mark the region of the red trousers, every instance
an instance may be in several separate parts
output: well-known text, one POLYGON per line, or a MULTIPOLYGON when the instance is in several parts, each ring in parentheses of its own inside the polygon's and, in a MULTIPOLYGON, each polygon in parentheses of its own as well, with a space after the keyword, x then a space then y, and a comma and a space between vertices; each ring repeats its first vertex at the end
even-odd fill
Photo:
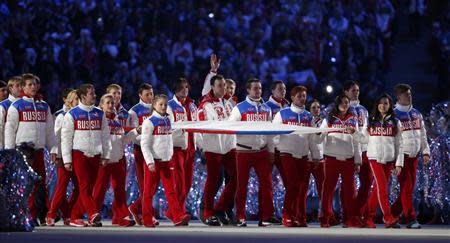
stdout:
POLYGON ((379 163, 375 160, 370 160, 370 164, 371 168, 375 181, 367 206, 366 213, 366 217, 368 221, 372 221, 375 217, 378 204, 380 205, 383 215, 384 222, 392 221, 393 218, 391 213, 389 199, 389 181, 392 170, 395 167, 394 162, 383 164, 379 163))
POLYGON ((373 183, 373 176, 370 164, 367 156, 367 152, 363 152, 362 155, 362 165, 361 165, 359 174, 360 186, 356 199, 356 202, 359 209, 359 216, 363 216, 366 209, 370 193, 371 188, 373 183))
POLYGON ((139 197, 129 206, 132 208, 136 211, 138 212, 142 212, 142 199, 144 191, 144 167, 146 167, 146 165, 141 149, 139 145, 134 145, 134 150, 135 168, 135 172, 138 183, 139 189, 139 197))
POLYGON ((236 171, 236 150, 232 150, 226 154, 222 154, 207 152, 205 152, 207 175, 204 190, 204 218, 206 219, 214 215, 214 211, 227 212, 231 210, 230 205, 232 205, 235 198, 237 184, 236 171), (226 172, 229 177, 229 182, 225 184, 225 187, 219 200, 214 207, 214 199, 218 182, 220 175, 222 164, 226 172))
POLYGON ((255 152, 247 152, 237 151, 237 182, 238 180, 236 195, 236 213, 237 219, 245 219, 245 210, 247 194, 247 189, 250 169, 253 167, 259 180, 259 198, 262 200, 259 202, 260 220, 265 220, 273 217, 274 209, 272 191, 272 164, 270 160, 270 156, 267 150, 255 152))
POLYGON ((32 166, 31 166, 36 173, 40 176, 41 176, 41 180, 36 183, 28 199, 28 204, 30 209, 31 215, 33 219, 37 219, 39 213, 39 209, 36 204, 36 200, 35 199, 39 190, 44 190, 45 198, 45 204, 47 208, 49 208, 48 193, 46 185, 46 176, 44 156, 43 149, 40 149, 35 152, 34 156, 34 160, 32 166))
POLYGON ((72 171, 67 171, 64 166, 60 166, 57 170, 57 182, 55 191, 52 199, 51 206, 48 213, 46 217, 55 219, 58 215, 58 210, 61 210, 62 214, 62 218, 70 218, 72 208, 73 208, 77 200, 79 195, 78 186, 78 182, 75 175, 72 171), (67 191, 67 187, 71 179, 74 186, 72 194, 68 202, 66 197, 67 191))
MULTIPOLYGON (((283 181, 286 191, 284 202, 283 213, 283 218, 293 220, 297 215, 297 198, 299 197, 300 189, 300 185, 306 180, 300 176, 305 173, 302 169, 307 162, 307 157, 301 158, 295 158, 289 154, 281 153, 280 158, 285 177, 285 180, 283 181)), ((309 173, 308 175, 308 182, 309 180, 309 173)))
POLYGON ((332 202, 332 197, 340 174, 342 179, 342 184, 341 189, 344 194, 342 199, 342 203, 344 210, 344 216, 346 219, 350 219, 358 214, 354 210, 350 210, 355 204, 355 199, 354 162, 353 158, 346 161, 340 161, 333 157, 325 156, 324 169, 324 178, 322 191, 322 195, 321 214, 324 220, 328 220, 333 217, 332 202))
POLYGON ((405 155, 404 160, 404 165, 400 174, 398 178, 400 186, 400 194, 395 203, 392 205, 391 210, 393 217, 398 217, 401 213, 403 209, 403 215, 407 222, 411 221, 416 220, 416 215, 415 210, 413 204, 413 195, 414 189, 416 182, 416 176, 418 161, 417 157, 412 158, 405 155))
POLYGON ((174 153, 172 158, 172 162, 174 166, 173 174, 173 178, 176 192, 178 197, 179 202, 180 202, 183 209, 185 209, 185 203, 191 187, 192 185, 192 179, 194 171, 194 167, 195 151, 192 147, 184 150, 178 147, 174 147, 174 153))
POLYGON ((97 209, 96 202, 92 196, 93 190, 97 177, 101 159, 99 155, 93 157, 89 157, 85 156, 81 151, 73 150, 72 155, 74 173, 75 173, 78 183, 79 192, 80 200, 77 201, 71 213, 71 219, 81 219, 86 209, 89 219, 95 214, 99 212, 97 209))
POLYGON ((296 202, 296 218, 300 221, 306 223, 307 216, 306 211, 306 204, 309 186, 310 174, 314 176, 317 188, 319 199, 321 199, 323 181, 324 179, 324 172, 323 167, 324 169, 323 163, 318 164, 309 161, 305 163, 302 161, 300 165, 299 172, 300 180, 299 193, 296 202))
POLYGON ((102 207, 106 192, 109 186, 110 180, 113 190, 114 194, 114 198, 112 206, 113 222, 125 218, 126 216, 130 216, 127 206, 126 197, 125 187, 126 177, 126 164, 125 159, 121 159, 118 163, 111 163, 105 166, 101 166, 99 169, 96 182, 93 191, 93 197, 96 203, 96 207, 97 211, 100 211, 102 207))
POLYGON ((169 211, 166 215, 171 215, 171 219, 174 223, 179 222, 184 215, 184 210, 182 209, 175 191, 175 188, 173 183, 172 172, 170 171, 174 169, 171 161, 165 162, 159 161, 155 161, 156 172, 151 172, 146 165, 144 168, 144 183, 143 204, 142 208, 144 224, 153 224, 153 205, 152 207, 153 198, 160 180, 161 180, 164 187, 165 195, 169 205, 169 211))

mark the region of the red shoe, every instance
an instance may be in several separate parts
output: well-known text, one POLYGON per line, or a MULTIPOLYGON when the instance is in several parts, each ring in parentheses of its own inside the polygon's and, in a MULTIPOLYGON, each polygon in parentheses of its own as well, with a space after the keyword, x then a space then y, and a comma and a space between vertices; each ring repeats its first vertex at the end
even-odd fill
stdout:
POLYGON ((156 227, 155 224, 151 223, 152 224, 148 224, 144 223, 144 225, 143 223, 144 227, 149 228, 155 228, 156 227))
POLYGON ((88 225, 81 219, 73 219, 75 220, 70 220, 70 226, 79 227, 87 227, 88 225))
POLYGON ((286 227, 295 227, 296 225, 295 221, 287 218, 283 218, 282 220, 282 224, 286 227))
POLYGON ((191 217, 189 214, 186 214, 179 219, 181 220, 179 220, 173 224, 175 225, 173 226, 187 226, 189 223, 189 221, 191 217))
POLYGON ((131 214, 131 215, 136 223, 139 225, 143 225, 143 222, 141 217, 140 216, 138 211, 136 210, 131 206, 128 207, 128 208, 131 214))
POLYGON ((96 213, 92 215, 88 221, 88 224, 91 225, 97 225, 95 224, 100 223, 101 219, 101 217, 99 213, 96 213))
POLYGON ((363 228, 364 225, 363 224, 359 219, 358 217, 353 217, 349 220, 346 220, 343 224, 343 228, 363 228))
POLYGON ((63 219, 63 223, 65 226, 69 226, 71 221, 70 218, 65 218, 63 219))
POLYGON ((398 222, 399 222, 399 219, 397 218, 393 218, 385 222, 384 227, 387 228, 400 228, 400 226, 398 222))
POLYGON ((53 218, 47 217, 46 220, 46 225, 49 226, 55 226, 55 219, 53 218))
POLYGON ((331 221, 327 218, 321 218, 320 221, 320 226, 323 228, 327 228, 331 227, 330 222, 331 221))
POLYGON ((365 228, 376 228, 376 224, 372 221, 374 220, 368 219, 370 220, 366 220, 365 224, 365 228))
POLYGON ((340 224, 340 222, 341 221, 337 220, 334 216, 330 218, 329 221, 330 226, 335 226, 340 224))
POLYGON ((118 225, 121 227, 130 227, 135 225, 136 224, 134 220, 130 219, 128 216, 124 218, 120 220, 119 219, 118 225))

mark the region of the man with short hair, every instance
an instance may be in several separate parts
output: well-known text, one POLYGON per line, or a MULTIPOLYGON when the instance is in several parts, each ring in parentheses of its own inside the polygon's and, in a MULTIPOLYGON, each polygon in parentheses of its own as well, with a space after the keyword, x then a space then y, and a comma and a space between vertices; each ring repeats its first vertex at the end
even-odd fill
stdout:
MULTIPOLYGON (((259 190, 261 201, 259 204, 259 226, 263 227, 272 225, 273 222, 280 223, 273 218, 274 208, 272 197, 272 164, 269 158, 269 153, 267 149, 268 139, 266 135, 237 135, 237 177, 238 183, 236 195, 236 210, 237 226, 242 227, 248 226, 245 219, 245 209, 247 194, 247 187, 250 169, 253 167, 259 180, 259 190)), ((229 119, 231 121, 259 122, 272 120, 272 115, 270 107, 266 105, 261 97, 262 93, 262 85, 260 79, 252 78, 247 81, 246 87, 248 95, 246 100, 236 105, 233 109, 229 119)))
POLYGON ((123 107, 121 102, 122 94, 122 88, 120 85, 116 84, 110 84, 106 89, 106 93, 111 94, 113 97, 115 106, 115 110, 117 115, 117 117, 120 122, 122 126, 122 127, 127 128, 130 126, 130 116, 127 110, 123 107))
MULTIPOLYGON (((236 174, 236 136, 224 134, 202 134, 202 140, 201 147, 206 159, 207 175, 204 191, 204 209, 203 214, 206 224, 210 226, 217 226, 230 224, 231 217, 227 214, 233 209, 237 183, 236 174), (214 199, 217 192, 218 184, 222 185, 222 181, 219 181, 221 177, 220 175, 222 165, 226 171, 229 179, 226 183, 223 191, 218 202, 214 205, 214 199)), ((223 99, 226 92, 226 82, 223 76, 216 75, 211 78, 211 90, 204 98, 199 107, 199 120, 204 121, 226 121, 231 114, 233 107, 229 100, 223 99)))
POLYGON ((5 81, 1 80, 0 81, 0 101, 2 101, 8 98, 8 90, 7 83, 5 81))
MULTIPOLYGON (((139 187, 139 197, 128 207, 135 221, 138 225, 142 225, 142 199, 144 191, 144 166, 146 166, 142 152, 140 144, 140 137, 142 129, 142 124, 144 120, 151 116, 152 112, 152 104, 154 95, 153 88, 150 84, 144 83, 140 85, 138 92, 139 96, 139 103, 133 106, 129 111, 129 121, 130 127, 135 128, 135 130, 130 132, 135 133, 133 141, 134 147, 135 171, 139 187)), ((158 224, 155 218, 154 224, 158 224)))
POLYGON ((87 210, 88 220, 88 225, 96 227, 101 226, 101 216, 97 210, 96 203, 92 194, 100 164, 105 165, 108 163, 111 150, 111 143, 109 126, 103 111, 95 106, 96 97, 94 85, 90 84, 82 84, 77 91, 77 95, 79 99, 79 104, 65 114, 61 134, 61 149, 64 166, 69 171, 73 170, 77 179, 79 188, 79 194, 81 201, 77 202, 72 210, 71 215, 70 225, 80 227, 88 226, 82 220, 83 213, 87 210))
MULTIPOLYGON (((5 127, 5 149, 13 149, 26 144, 34 150, 33 157, 31 166, 42 178, 35 186, 28 200, 30 210, 35 226, 40 225, 37 221, 38 215, 42 208, 38 208, 35 198, 41 189, 44 193, 45 203, 42 207, 49 208, 49 204, 47 191, 45 183, 46 179, 45 163, 44 158, 44 148, 47 147, 50 151, 56 144, 53 128, 53 117, 51 113, 50 108, 46 102, 35 99, 37 91, 35 76, 32 74, 24 74, 20 80, 22 91, 21 98, 12 103, 8 109, 5 127)), ((56 154, 51 154, 52 161, 56 161, 56 154)))
POLYGON ((407 223, 407 228, 420 229, 421 225, 418 223, 415 210, 413 204, 413 195, 416 179, 417 168, 420 152, 422 155, 424 166, 428 165, 430 158, 430 150, 427 138, 426 131, 422 114, 412 106, 412 99, 411 86, 407 84, 399 84, 395 86, 394 90, 397 100, 394 111, 397 119, 400 120, 402 127, 402 132, 404 159, 404 165, 398 178, 400 186, 400 194, 396 201, 391 207, 391 212, 394 217, 399 217, 403 210, 403 216, 407 223))
POLYGON ((15 76, 9 79, 7 87, 8 87, 9 94, 8 98, 0 102, 0 149, 4 148, 5 129, 5 125, 7 114, 7 112, 11 104, 20 98, 20 95, 22 91, 21 84, 21 79, 23 79, 19 76, 15 76))

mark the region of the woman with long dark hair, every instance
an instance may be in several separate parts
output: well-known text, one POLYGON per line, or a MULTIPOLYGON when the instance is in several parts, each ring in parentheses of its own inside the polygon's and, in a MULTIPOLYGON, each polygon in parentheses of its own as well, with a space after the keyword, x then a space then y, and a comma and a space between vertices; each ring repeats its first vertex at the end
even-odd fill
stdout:
POLYGON ((358 130, 358 119, 350 109, 350 99, 344 95, 340 95, 335 98, 334 106, 327 117, 323 121, 321 127, 336 128, 341 128, 343 129, 321 134, 318 142, 325 140, 324 145, 324 155, 325 159, 324 166, 324 178, 322 190, 321 220, 321 227, 330 227, 333 218, 332 203, 332 196, 335 190, 339 175, 341 175, 342 181, 342 186, 343 194, 342 201, 344 216, 343 227, 360 227, 362 226, 356 218, 357 212, 351 209, 355 202, 355 192, 354 173, 359 171, 361 160, 361 154, 359 145, 355 138, 355 134, 358 130))
POLYGON ((391 213, 390 209, 388 189, 388 184, 391 173, 399 174, 403 165, 404 157, 403 152, 402 133, 400 122, 395 116, 393 109, 393 102, 391 97, 387 94, 382 94, 375 102, 371 113, 369 117, 369 123, 367 129, 363 131, 364 136, 362 140, 363 143, 368 143, 368 148, 367 155, 369 159, 370 166, 375 179, 375 183, 370 196, 365 217, 366 227, 371 228, 377 228, 373 221, 376 215, 377 203, 378 202, 384 215, 383 218, 385 228, 400 228, 398 222, 398 218, 394 218, 391 213))

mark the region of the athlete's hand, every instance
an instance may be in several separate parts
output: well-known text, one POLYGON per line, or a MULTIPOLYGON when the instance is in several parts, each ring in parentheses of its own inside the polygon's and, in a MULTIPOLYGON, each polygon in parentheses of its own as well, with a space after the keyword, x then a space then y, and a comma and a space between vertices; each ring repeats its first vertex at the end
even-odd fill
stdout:
POLYGON ((64 164, 65 169, 68 171, 73 171, 73 168, 71 163, 67 163, 69 164, 64 164))
POLYGON ((397 165, 393 172, 395 174, 393 175, 399 176, 400 173, 402 169, 402 167, 398 166, 397 165))
POLYGON ((64 165, 63 164, 63 160, 60 158, 56 158, 55 163, 57 167, 63 167, 64 165))
POLYGON ((51 158, 51 162, 52 160, 55 164, 57 159, 57 154, 53 153, 50 154, 51 158))
POLYGON ((109 163, 109 159, 102 159, 101 162, 101 166, 103 166, 103 167, 107 165, 109 163))
POLYGON ((430 156, 427 154, 426 154, 421 157, 423 157, 423 161, 424 165, 428 165, 428 164, 430 160, 430 156))
POLYGON ((155 172, 156 170, 155 164, 153 163, 154 164, 150 164, 149 163, 148 168, 151 172, 155 172))
POLYGON ((347 127, 345 130, 346 133, 351 134, 355 133, 356 129, 355 131, 355 128, 351 127, 347 127))
POLYGON ((220 62, 221 62, 220 58, 218 58, 216 54, 213 53, 210 57, 210 62, 211 70, 209 71, 216 73, 217 73, 218 70, 220 66, 220 62))
POLYGON ((140 124, 136 129, 137 133, 140 134, 141 134, 142 130, 142 126, 140 124))
POLYGON ((358 173, 360 172, 360 165, 358 164, 356 165, 355 166, 355 172, 358 173))

